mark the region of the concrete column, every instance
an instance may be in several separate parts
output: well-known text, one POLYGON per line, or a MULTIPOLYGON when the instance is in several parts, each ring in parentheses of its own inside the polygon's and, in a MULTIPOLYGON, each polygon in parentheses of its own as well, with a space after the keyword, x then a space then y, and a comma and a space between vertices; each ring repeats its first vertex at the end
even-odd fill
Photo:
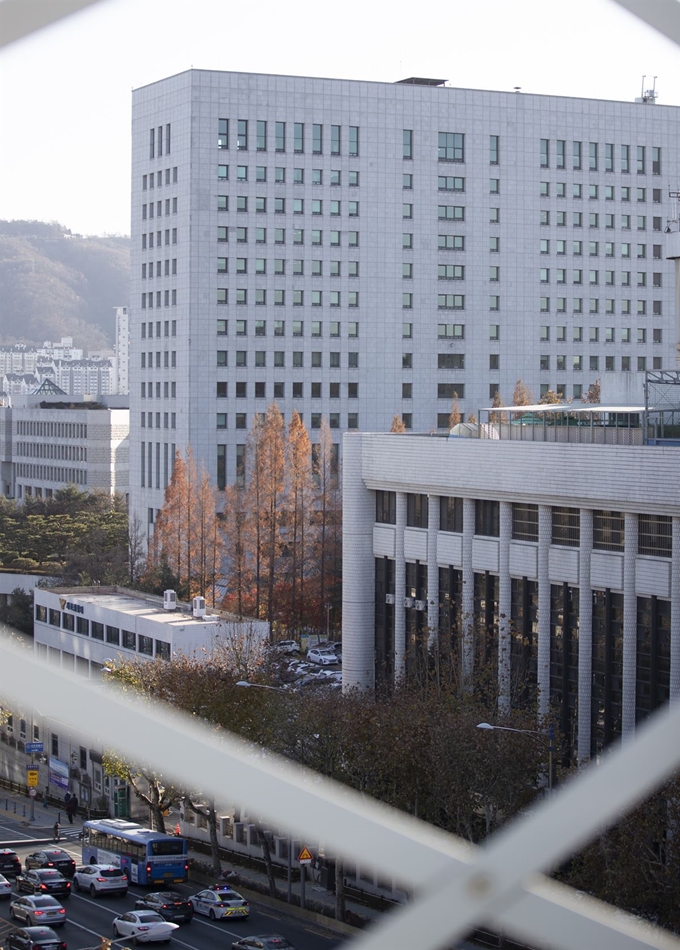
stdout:
POLYGON ((428 498, 428 539, 427 556, 428 578, 428 600, 427 604, 428 618, 428 646, 430 650, 434 649, 438 642, 439 634, 439 582, 437 552, 437 533, 439 529, 439 496, 431 494, 428 498))
POLYGON ((636 685, 637 617, 636 573, 636 562, 638 546, 638 516, 634 513, 625 513, 625 524, 624 574, 623 585, 623 664, 622 687, 622 741, 633 737, 635 729, 636 685))
POLYGON ((511 702, 511 588, 510 565, 510 544, 512 533, 512 504, 501 501, 499 509, 499 600, 498 609, 499 613, 498 632, 498 685, 499 689, 498 706, 500 715, 509 714, 511 702))
POLYGON ((550 699, 550 606, 549 551, 552 533, 552 514, 550 506, 540 505, 538 513, 539 534, 538 539, 538 636, 537 659, 537 677, 539 700, 539 717, 547 716, 550 699))
POLYGON ((343 608, 342 634, 343 650, 343 689, 348 690, 356 687, 373 689, 375 681, 374 587, 375 571, 373 551, 373 527, 375 520, 375 495, 365 487, 362 476, 362 438, 360 433, 346 433, 343 440, 343 462, 342 473, 344 510, 343 515, 343 608))
POLYGON ((680 517, 674 517, 672 521, 672 550, 671 573, 671 641, 670 648, 671 652, 670 667, 670 704, 673 705, 680 701, 680 517))
POLYGON ((397 684, 404 678, 406 670, 406 631, 404 601, 405 591, 405 576, 404 535, 406 524, 407 501, 405 492, 396 492, 396 532, 395 555, 395 599, 394 668, 395 684, 397 684))
POLYGON ((578 669, 578 759, 579 763, 585 762, 590 756, 591 726, 592 649, 592 609, 591 560, 593 541, 593 512, 589 509, 580 509, 579 603, 579 646, 578 669))
POLYGON ((464 498, 463 503, 462 574, 462 609, 463 681, 465 688, 471 688, 472 682, 474 659, 474 574, 472 560, 472 551, 475 526, 475 503, 473 499, 464 498))

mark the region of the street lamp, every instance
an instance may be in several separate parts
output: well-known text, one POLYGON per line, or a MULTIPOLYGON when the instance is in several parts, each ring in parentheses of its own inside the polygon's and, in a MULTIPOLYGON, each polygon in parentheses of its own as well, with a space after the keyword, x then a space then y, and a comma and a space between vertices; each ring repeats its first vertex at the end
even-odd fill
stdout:
MULTIPOLYGON (((486 731, 490 730, 509 731, 530 736, 538 740, 545 748, 545 743, 546 733, 538 730, 530 730, 490 724, 485 722, 477 724, 477 728, 486 731)), ((552 798, 553 786, 553 765, 554 743, 554 725, 550 723, 547 730, 549 759, 548 792, 549 798, 552 798)))
POLYGON ((241 681, 237 681, 235 685, 241 687, 264 689, 289 694, 291 691, 281 687, 269 686, 271 685, 253 683, 243 680, 241 681))

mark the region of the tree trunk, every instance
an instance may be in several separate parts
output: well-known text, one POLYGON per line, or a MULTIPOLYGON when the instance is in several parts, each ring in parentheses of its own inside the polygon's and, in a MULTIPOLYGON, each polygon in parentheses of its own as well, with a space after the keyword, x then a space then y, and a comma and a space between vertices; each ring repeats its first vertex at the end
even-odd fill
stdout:
POLYGON ((277 897, 277 891, 271 854, 271 849, 268 834, 261 825, 257 826, 261 839, 263 856, 265 864, 269 888, 269 893, 271 897, 277 897))
POLYGON ((341 857, 336 857, 335 864, 335 918, 340 921, 344 922, 346 909, 345 900, 344 875, 344 865, 341 857))

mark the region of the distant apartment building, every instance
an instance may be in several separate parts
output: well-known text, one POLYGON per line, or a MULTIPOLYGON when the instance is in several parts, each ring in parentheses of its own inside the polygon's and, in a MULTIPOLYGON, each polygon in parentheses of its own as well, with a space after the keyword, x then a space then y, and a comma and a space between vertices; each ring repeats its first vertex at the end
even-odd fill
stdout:
POLYGON ((129 413, 125 398, 108 397, 106 403, 67 397, 46 380, 37 395, 15 396, 9 406, 0 407, 0 490, 3 495, 21 500, 28 496, 51 497, 55 490, 69 484, 74 484, 83 490, 94 489, 127 495, 129 479, 129 413))
POLYGON ((89 395, 93 397, 120 393, 127 394, 127 381, 129 353, 128 309, 120 306, 116 311, 116 355, 94 354, 84 357, 83 350, 74 347, 72 338, 64 336, 58 344, 48 341, 39 347, 20 344, 0 347, 0 390, 10 395, 15 394, 25 395, 34 392, 44 380, 49 379, 68 395, 89 395))

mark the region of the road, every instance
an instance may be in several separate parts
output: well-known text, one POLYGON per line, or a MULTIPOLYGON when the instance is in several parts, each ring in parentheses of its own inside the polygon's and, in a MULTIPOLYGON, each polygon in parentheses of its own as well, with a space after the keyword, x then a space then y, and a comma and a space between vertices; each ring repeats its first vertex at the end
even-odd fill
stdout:
MULTIPOLYGON (((183 925, 176 931, 170 947, 179 950, 226 950, 231 946, 231 941, 246 935, 277 933, 286 937, 297 950, 331 950, 346 943, 343 939, 313 922, 292 917, 279 910, 253 902, 248 920, 215 922, 196 915, 191 923, 183 925)), ((112 938, 112 920, 117 915, 133 909, 135 897, 143 895, 145 889, 133 884, 125 898, 113 896, 97 898, 74 893, 64 904, 67 910, 68 922, 59 932, 68 945, 68 950, 79 950, 100 946, 101 936, 112 938)), ((34 849, 26 832, 20 834, 12 822, 0 823, 0 837, 9 838, 9 830, 13 840, 27 839, 26 846, 17 847, 16 851, 23 863, 25 856, 34 849)), ((0 903, 0 942, 4 946, 5 937, 16 926, 9 916, 9 900, 0 903)), ((60 843, 80 865, 81 851, 78 842, 67 841, 60 843)), ((202 886, 177 886, 179 891, 187 895, 198 892, 202 886)), ((125 937, 112 946, 130 946, 130 939, 125 937)))

